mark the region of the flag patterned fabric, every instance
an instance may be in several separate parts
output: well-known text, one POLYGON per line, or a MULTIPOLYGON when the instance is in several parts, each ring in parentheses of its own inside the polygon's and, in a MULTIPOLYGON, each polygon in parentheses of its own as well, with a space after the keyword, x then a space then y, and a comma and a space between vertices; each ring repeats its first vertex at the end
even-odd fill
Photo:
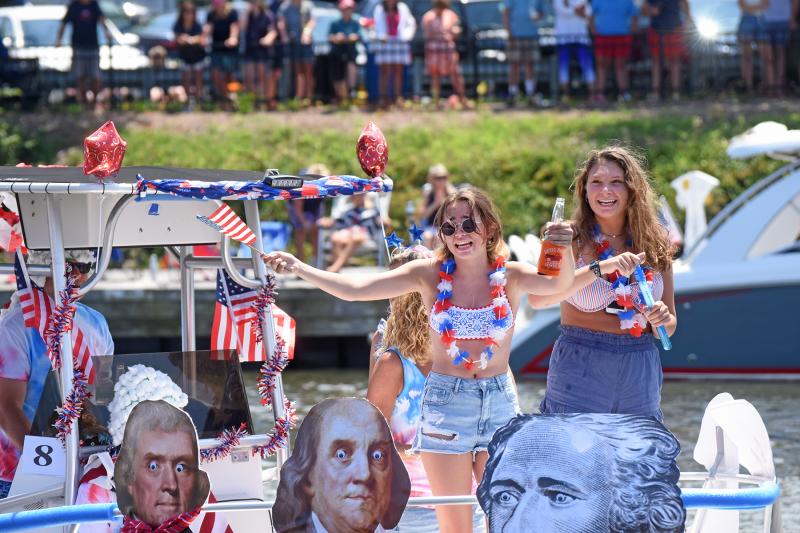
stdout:
MULTIPOLYGON (((216 303, 211 334, 211 350, 238 350, 240 362, 264 361, 265 357, 261 342, 256 341, 255 319, 257 315, 254 305, 257 295, 256 290, 242 286, 233 281, 224 270, 220 269, 217 276, 216 303)), ((286 343, 287 352, 290 359, 294 357, 295 331, 295 320, 273 304, 272 310, 276 331, 286 343)))
POLYGON ((15 252, 17 248, 23 246, 23 240, 20 225, 20 221, 19 216, 15 213, 6 209, 0 205, 0 250, 4 250, 11 253, 15 252))
POLYGON ((229 200, 290 200, 300 198, 322 198, 370 192, 390 192, 392 188, 392 180, 379 178, 367 179, 345 175, 325 176, 315 180, 305 180, 302 187, 288 190, 273 188, 260 181, 218 181, 212 182, 196 180, 166 179, 145 179, 139 176, 137 180, 136 193, 157 191, 190 198, 229 200))
POLYGON ((248 245, 252 245, 256 242, 256 237, 254 233, 240 217, 226 204, 222 204, 209 218, 210 221, 217 225, 222 233, 233 239, 248 245))
MULTIPOLYGON (((14 265, 18 296, 20 301, 25 326, 35 328, 43 339, 54 307, 54 302, 43 290, 30 280, 19 249, 15 255, 15 265, 14 265)), ((95 373, 87 340, 82 330, 75 325, 72 331, 73 358, 78 367, 83 371, 89 384, 94 383, 95 373)))

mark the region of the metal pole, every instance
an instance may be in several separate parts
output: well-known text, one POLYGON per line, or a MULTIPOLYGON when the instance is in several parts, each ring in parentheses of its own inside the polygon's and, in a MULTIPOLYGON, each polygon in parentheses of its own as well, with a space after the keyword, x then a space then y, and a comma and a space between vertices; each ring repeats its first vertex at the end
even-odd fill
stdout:
MULTIPOLYGON (((65 289, 65 258, 62 234, 62 225, 60 209, 60 200, 53 196, 47 195, 47 203, 48 221, 51 253, 52 257, 52 278, 54 293, 54 298, 58 301, 60 291, 65 289)), ((74 420, 72 430, 65 438, 65 478, 64 499, 66 505, 71 505, 75 502, 78 474, 79 428, 78 420, 74 420)), ((61 365, 60 374, 62 401, 63 403, 72 390, 73 368, 72 345, 71 333, 61 336, 61 365)))
MULTIPOLYGON (((244 200, 246 222, 254 232, 256 236, 255 246, 263 251, 263 243, 260 225, 260 219, 257 202, 253 200, 244 200)), ((273 353, 276 343, 274 324, 271 308, 267 307, 262 324, 264 335, 264 348, 268 357, 273 353)), ((284 393, 281 374, 276 376, 272 393, 273 412, 275 420, 287 416, 284 404, 284 393)), ((253 267, 257 278, 261 280, 262 284, 266 284, 266 267, 260 256, 253 254, 253 267)), ((280 481, 280 469, 288 457, 288 452, 290 445, 287 435, 286 447, 278 450, 276 455, 277 463, 278 481, 280 481)))
POLYGON ((187 246, 180 246, 181 289, 181 320, 182 342, 182 351, 192 351, 196 350, 195 327, 194 277, 192 267, 187 263, 190 256, 190 248, 187 246))

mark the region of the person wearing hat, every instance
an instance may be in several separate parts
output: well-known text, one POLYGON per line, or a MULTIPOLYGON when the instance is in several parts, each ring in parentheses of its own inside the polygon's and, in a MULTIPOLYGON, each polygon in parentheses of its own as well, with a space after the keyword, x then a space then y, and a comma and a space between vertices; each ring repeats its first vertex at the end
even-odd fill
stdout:
MULTIPOLYGON (((26 327, 23 308, 16 292, 0 317, 0 499, 7 496, 17 467, 25 436, 30 430, 51 365, 47 352, 47 347, 37 327, 26 327)), ((105 318, 98 312, 78 302, 72 332, 72 341, 76 342, 76 332, 80 331, 91 355, 114 354, 114 344, 105 318)), ((78 284, 85 281, 95 259, 91 252, 80 250, 66 250, 64 259, 79 273, 78 284)), ((51 260, 50 253, 31 251, 28 262, 32 264, 49 264, 51 260)), ((46 277, 40 286, 50 298, 50 305, 54 307, 54 287, 52 278, 46 277)))
POLYGON ((332 44, 330 59, 330 75, 336 94, 337 102, 340 106, 346 105, 350 89, 355 87, 357 74, 355 61, 357 53, 356 44, 361 38, 361 26, 353 17, 355 6, 354 0, 339 0, 338 5, 341 14, 341 18, 332 22, 330 27, 328 39, 332 44))
POLYGON ((427 183, 423 190, 423 201, 418 211, 422 222, 423 232, 423 244, 427 247, 432 249, 436 244, 438 229, 435 227, 434 220, 436 213, 446 197, 457 189, 449 182, 449 176, 448 169, 442 163, 437 163, 430 167, 427 174, 427 183))

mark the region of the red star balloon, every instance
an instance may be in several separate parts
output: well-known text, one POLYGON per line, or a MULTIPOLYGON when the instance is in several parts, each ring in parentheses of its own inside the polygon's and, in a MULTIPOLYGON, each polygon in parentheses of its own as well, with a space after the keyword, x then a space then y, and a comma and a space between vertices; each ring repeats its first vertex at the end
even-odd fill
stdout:
POLYGON ((374 178, 382 175, 388 161, 388 148, 385 137, 381 131, 373 122, 369 122, 362 131, 357 142, 357 154, 359 162, 362 168, 369 176, 374 178))
POLYGON ((104 178, 116 174, 121 168, 126 149, 127 142, 120 137, 113 122, 109 120, 84 140, 84 175, 91 174, 98 178, 104 178))

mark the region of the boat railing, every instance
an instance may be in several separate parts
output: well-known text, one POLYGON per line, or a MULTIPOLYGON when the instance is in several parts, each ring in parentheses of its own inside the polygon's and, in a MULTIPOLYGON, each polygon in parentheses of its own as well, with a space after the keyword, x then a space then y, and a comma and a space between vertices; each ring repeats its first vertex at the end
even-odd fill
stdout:
MULTIPOLYGON (((780 488, 776 480, 758 476, 739 474, 713 476, 715 480, 731 481, 756 486, 749 488, 727 489, 683 488, 681 495, 685 508, 692 509, 755 510, 764 509, 764 532, 780 533, 780 520, 772 520, 772 508, 779 503, 780 488)), ((12 513, 0 514, 0 531, 7 532, 29 530, 47 527, 96 522, 120 522, 124 516, 114 503, 69 506, 12 513)), ((220 513, 258 511, 270 511, 275 502, 256 500, 238 500, 233 501, 210 503, 203 506, 202 511, 220 513)), ((408 506, 452 505, 475 505, 479 503, 474 495, 457 496, 417 497, 409 499, 408 506)), ((0 512, 12 506, 17 508, 27 502, 41 499, 47 495, 58 496, 62 494, 63 487, 57 487, 48 491, 19 495, 0 503, 0 512)), ((681 482, 700 482, 708 480, 710 476, 707 472, 687 472, 680 475, 681 482)))
POLYGON ((795 158, 791 162, 753 184, 742 193, 724 207, 709 223, 705 230, 697 239, 691 248, 684 253, 683 258, 687 263, 691 263, 702 248, 710 236, 728 219, 741 207, 758 194, 788 174, 800 168, 800 158, 795 158))

